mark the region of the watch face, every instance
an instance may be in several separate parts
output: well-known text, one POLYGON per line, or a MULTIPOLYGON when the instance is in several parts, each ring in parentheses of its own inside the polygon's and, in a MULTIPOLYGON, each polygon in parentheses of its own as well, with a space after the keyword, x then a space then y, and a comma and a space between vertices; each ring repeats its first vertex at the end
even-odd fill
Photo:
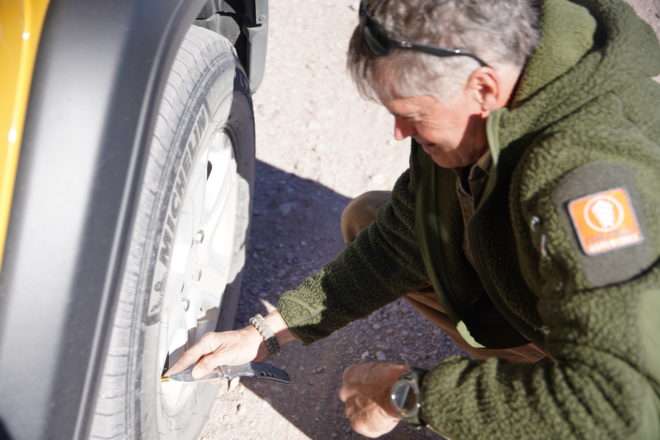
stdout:
POLYGON ((415 382, 408 380, 399 380, 393 387, 391 393, 391 399, 394 406, 401 414, 404 417, 409 417, 415 414, 419 407, 419 394, 415 382))

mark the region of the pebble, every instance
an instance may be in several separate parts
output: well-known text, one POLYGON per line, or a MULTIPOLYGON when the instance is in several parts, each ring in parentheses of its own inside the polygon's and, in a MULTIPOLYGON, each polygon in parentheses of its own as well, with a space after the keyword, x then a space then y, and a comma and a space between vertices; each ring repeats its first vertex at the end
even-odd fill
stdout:
POLYGON ((293 210, 297 208, 298 204, 297 202, 286 202, 284 203, 283 203, 278 206, 278 210, 282 215, 286 215, 290 213, 293 210))
POLYGON ((277 112, 278 110, 276 105, 270 102, 267 102, 260 105, 259 105, 257 109, 260 114, 266 116, 270 116, 277 112))
POLYGON ((310 120, 306 127, 309 130, 318 130, 322 129, 322 128, 321 124, 318 121, 314 120, 310 120))
POLYGON ((234 391, 239 387, 240 383, 240 377, 236 377, 232 379, 231 379, 229 383, 229 391, 234 391))
POLYGON ((370 353, 367 349, 367 351, 363 352, 360 357, 361 357, 362 360, 366 360, 367 359, 370 357, 370 353))
POLYGON ((385 353, 382 351, 378 351, 376 354, 377 359, 382 362, 383 362, 387 361, 387 357, 385 353))

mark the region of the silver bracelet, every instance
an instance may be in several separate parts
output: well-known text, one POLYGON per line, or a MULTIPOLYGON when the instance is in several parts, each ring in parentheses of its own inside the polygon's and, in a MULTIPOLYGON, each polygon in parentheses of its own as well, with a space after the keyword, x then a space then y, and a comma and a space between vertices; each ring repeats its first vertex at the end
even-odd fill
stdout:
POLYGON ((281 349, 279 344, 271 328, 265 321, 264 317, 260 314, 256 314, 256 315, 249 319, 249 324, 255 327, 259 332, 263 338, 266 346, 267 352, 268 353, 267 357, 271 357, 279 353, 281 349))

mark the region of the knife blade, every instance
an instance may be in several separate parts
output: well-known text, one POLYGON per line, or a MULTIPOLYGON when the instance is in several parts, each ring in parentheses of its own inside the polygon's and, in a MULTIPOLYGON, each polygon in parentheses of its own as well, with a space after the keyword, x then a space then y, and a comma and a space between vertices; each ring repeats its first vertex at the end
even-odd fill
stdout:
POLYGON ((265 379, 289 384, 291 381, 287 372, 270 364, 262 362, 251 362, 246 364, 235 366, 225 365, 216 367, 212 372, 202 378, 196 379, 192 378, 192 370, 194 366, 192 366, 182 372, 169 376, 163 376, 160 382, 176 381, 174 382, 194 383, 207 382, 222 379, 231 379, 238 376, 245 377, 253 377, 257 379, 265 379))

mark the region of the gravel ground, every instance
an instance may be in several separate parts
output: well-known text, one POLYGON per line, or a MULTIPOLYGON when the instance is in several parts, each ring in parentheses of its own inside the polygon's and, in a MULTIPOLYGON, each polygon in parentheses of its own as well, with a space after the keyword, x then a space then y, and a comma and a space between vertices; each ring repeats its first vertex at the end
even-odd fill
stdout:
MULTIPOLYGON (((342 209, 350 199, 365 191, 390 188, 396 178, 407 166, 408 142, 396 142, 391 138, 392 120, 388 114, 374 104, 361 101, 345 70, 345 48, 357 18, 357 0, 278 0, 271 2, 269 49, 265 82, 254 98, 257 129, 257 175, 254 217, 243 294, 235 325, 244 326, 252 314, 271 310, 282 292, 296 287, 300 281, 336 255, 342 248, 339 220, 342 209)), ((403 302, 396 302, 375 313, 366 320, 354 323, 322 341, 307 347, 294 343, 287 345, 273 363, 287 370, 293 379, 292 385, 248 381, 234 382, 220 392, 209 421, 200 438, 204 440, 290 439, 294 440, 363 439, 350 430, 337 395, 343 369, 348 365, 366 361, 388 361, 431 367, 441 358, 459 352, 452 342, 403 302)), ((638 0, 630 2, 659 32, 660 6, 657 0, 638 0)), ((441 438, 427 431, 412 431, 402 424, 384 439, 412 439, 441 438)))

